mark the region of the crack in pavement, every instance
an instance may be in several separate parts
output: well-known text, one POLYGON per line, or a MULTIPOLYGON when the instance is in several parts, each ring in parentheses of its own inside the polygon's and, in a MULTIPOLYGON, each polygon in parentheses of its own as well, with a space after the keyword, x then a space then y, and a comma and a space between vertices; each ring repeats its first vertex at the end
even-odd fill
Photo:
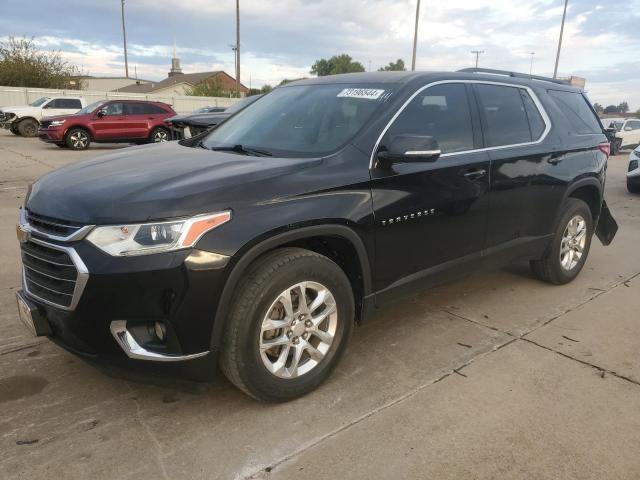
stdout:
POLYGON ((474 362, 515 342, 518 338, 513 338, 505 342, 494 346, 490 350, 482 352, 474 356, 459 366, 452 368, 433 380, 418 386, 412 389, 400 396, 358 417, 330 432, 311 442, 292 453, 268 465, 263 465, 256 471, 241 478, 247 480, 256 479, 260 475, 264 473, 269 473, 280 465, 312 448, 358 424, 378 413, 402 403, 408 400, 426 388, 436 384, 453 375, 459 375, 466 378, 460 371, 474 362))
POLYGON ((444 309, 443 311, 453 316, 479 326, 509 336, 510 340, 496 346, 490 350, 476 355, 463 364, 448 371, 436 379, 419 386, 392 400, 370 411, 313 441, 294 452, 268 465, 261 466, 258 470, 247 476, 241 477, 245 480, 255 479, 265 473, 269 473, 279 466, 312 448, 358 424, 378 413, 402 403, 414 396, 424 389, 442 381, 452 375, 458 375, 465 377, 461 370, 478 360, 518 341, 524 341, 572 360, 595 369, 601 372, 605 372, 639 386, 640 383, 623 375, 576 358, 548 347, 544 346, 524 337, 549 324, 561 317, 622 285, 640 275, 640 273, 636 273, 627 278, 615 283, 607 289, 600 290, 586 300, 547 320, 541 324, 519 335, 503 331, 498 328, 444 309))
POLYGON ((0 150, 2 150, 11 153, 20 157, 26 160, 30 160, 34 161, 39 164, 50 168, 56 168, 56 166, 48 163, 39 159, 36 157, 29 155, 13 150, 9 148, 0 146, 0 150))

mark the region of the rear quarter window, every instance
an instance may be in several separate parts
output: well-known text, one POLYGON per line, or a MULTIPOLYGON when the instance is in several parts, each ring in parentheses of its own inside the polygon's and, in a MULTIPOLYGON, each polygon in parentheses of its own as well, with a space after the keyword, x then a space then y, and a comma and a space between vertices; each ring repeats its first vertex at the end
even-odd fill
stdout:
POLYGON ((577 134, 598 134, 602 133, 602 128, 598 119, 585 98, 581 93, 576 92, 553 90, 548 90, 549 95, 577 134))

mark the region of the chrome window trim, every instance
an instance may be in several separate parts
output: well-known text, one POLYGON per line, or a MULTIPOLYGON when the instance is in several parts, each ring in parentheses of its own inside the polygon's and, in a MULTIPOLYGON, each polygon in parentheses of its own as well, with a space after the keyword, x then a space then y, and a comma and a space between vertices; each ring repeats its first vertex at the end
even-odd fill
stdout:
POLYGON ((75 310, 83 292, 89 277, 88 269, 76 251, 72 248, 49 243, 32 237, 29 241, 57 250, 65 252, 71 259, 77 271, 77 276, 71 302, 69 306, 60 305, 40 297, 29 291, 26 280, 25 271, 25 267, 23 264, 22 273, 22 285, 25 292, 34 299, 47 305, 52 306, 67 311, 71 311, 75 310))
POLYGON ((545 124, 545 129, 537 141, 493 147, 489 147, 478 149, 473 149, 456 152, 443 153, 440 157, 498 150, 535 145, 542 143, 546 138, 551 130, 552 125, 550 118, 541 102, 535 92, 529 86, 486 80, 442 80, 440 81, 432 82, 421 87, 408 98, 393 116, 382 131, 375 144, 370 157, 369 169, 374 169, 375 156, 382 139, 392 125, 412 100, 422 92, 434 86, 446 84, 484 84, 502 86, 520 89, 527 91, 539 112, 545 124))
MULTIPOLYGON (((50 240, 53 240, 63 242, 70 242, 82 240, 96 225, 86 225, 81 227, 70 235, 64 236, 53 235, 40 230, 29 223, 25 207, 21 207, 19 215, 19 225, 23 231, 32 233, 50 240)), ((50 222, 51 225, 57 225, 65 227, 70 227, 67 225, 57 224, 54 222, 50 222)))

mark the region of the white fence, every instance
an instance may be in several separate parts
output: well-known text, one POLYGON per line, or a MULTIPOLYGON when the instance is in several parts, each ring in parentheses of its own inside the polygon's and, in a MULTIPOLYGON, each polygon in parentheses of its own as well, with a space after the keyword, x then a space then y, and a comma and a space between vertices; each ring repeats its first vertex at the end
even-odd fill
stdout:
POLYGON ((165 96, 149 94, 134 94, 122 92, 88 91, 12 87, 0 86, 0 106, 7 106, 26 105, 43 96, 81 96, 85 98, 88 104, 99 100, 108 99, 146 100, 163 102, 171 105, 177 113, 189 113, 199 108, 207 106, 228 107, 238 100, 234 98, 216 97, 182 96, 165 96))

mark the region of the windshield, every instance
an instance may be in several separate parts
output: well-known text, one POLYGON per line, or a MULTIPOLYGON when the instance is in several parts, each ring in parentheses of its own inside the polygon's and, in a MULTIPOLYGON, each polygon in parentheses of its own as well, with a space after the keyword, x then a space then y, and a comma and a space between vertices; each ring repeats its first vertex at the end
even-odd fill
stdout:
POLYGON ((51 98, 47 97, 42 97, 38 99, 29 104, 31 106, 36 107, 40 106, 51 98))
POLYGON ((80 110, 76 113, 78 115, 89 114, 102 105, 108 101, 106 100, 101 100, 90 104, 80 110))
POLYGON ((224 110, 225 113, 233 114, 238 112, 254 102, 263 95, 254 95, 254 96, 244 98, 244 99, 240 100, 224 110))
POLYGON ((386 84, 382 87, 370 85, 329 84, 325 85, 303 85, 278 88, 218 126, 201 142, 201 146, 212 149, 239 146, 265 151, 278 156, 321 156, 337 150, 355 136, 392 92, 392 85, 386 84))

